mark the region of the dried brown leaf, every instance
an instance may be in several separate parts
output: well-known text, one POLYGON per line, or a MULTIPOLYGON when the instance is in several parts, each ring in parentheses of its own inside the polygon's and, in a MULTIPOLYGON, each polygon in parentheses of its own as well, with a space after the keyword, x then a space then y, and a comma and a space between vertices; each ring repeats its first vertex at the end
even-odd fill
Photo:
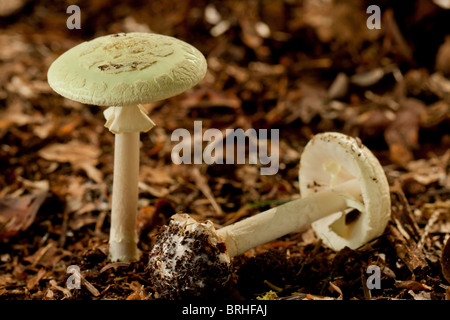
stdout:
POLYGON ((39 282, 44 276, 46 274, 46 270, 43 268, 41 268, 36 274, 27 281, 27 288, 28 290, 32 290, 39 282))
POLYGON ((41 247, 33 254, 24 258, 23 260, 31 263, 31 266, 34 267, 40 265, 46 268, 51 267, 55 265, 63 258, 72 254, 71 252, 62 249, 57 247, 55 242, 49 242, 45 247, 41 247))
POLYGON ((39 156, 47 160, 52 161, 60 162, 61 163, 68 162, 75 165, 79 163, 86 162, 92 164, 97 164, 97 159, 100 154, 100 150, 92 145, 86 144, 76 140, 74 140, 67 143, 58 143, 52 144, 42 149, 38 152, 39 156))
POLYGON ((444 74, 445 75, 450 75, 450 36, 445 37, 445 41, 439 48, 436 55, 435 67, 436 71, 438 71, 444 74))
POLYGON ((417 148, 418 145, 419 131, 421 120, 426 112, 426 108, 423 102, 412 98, 406 98, 400 102, 402 108, 397 112, 395 120, 388 126, 384 134, 390 150, 390 157, 393 162, 403 166, 407 165, 407 163, 413 159, 412 149, 417 148))
POLYGON ((414 291, 416 291, 431 290, 432 288, 428 286, 417 281, 411 280, 407 280, 403 281, 397 281, 395 285, 397 288, 406 289, 414 291))
POLYGON ((52 144, 38 151, 38 155, 43 158, 49 161, 53 161, 61 163, 68 162, 72 165, 74 169, 81 169, 93 180, 98 183, 102 183, 103 173, 94 166, 98 164, 98 158, 100 154, 100 149, 92 145, 83 143, 77 140, 73 140, 65 144, 63 143, 58 143, 52 144))
POLYGON ((48 191, 46 190, 36 194, 26 195, 19 198, 4 198, 0 199, 0 239, 8 238, 17 234, 18 232, 26 230, 33 222, 39 209, 47 197, 48 191))

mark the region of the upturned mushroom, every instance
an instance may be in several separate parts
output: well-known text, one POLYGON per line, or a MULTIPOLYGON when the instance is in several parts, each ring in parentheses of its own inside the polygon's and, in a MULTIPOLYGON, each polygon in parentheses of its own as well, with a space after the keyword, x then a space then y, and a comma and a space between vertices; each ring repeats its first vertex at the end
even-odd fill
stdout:
POLYGON ((115 136, 114 166, 109 249, 109 255, 112 261, 133 261, 139 259, 138 240, 136 226, 138 191, 140 132, 147 132, 155 125, 140 104, 148 103, 168 98, 181 93, 197 84, 204 77, 207 68, 206 61, 202 53, 192 46, 175 38, 157 34, 137 33, 122 33, 104 36, 80 44, 70 49, 54 61, 48 71, 48 82, 55 91, 65 97, 83 103, 100 106, 110 106, 103 112, 106 119, 105 125, 115 136))
POLYGON ((339 133, 329 132, 315 135, 307 144, 300 159, 299 180, 302 197, 217 230, 210 221, 199 223, 187 214, 177 214, 173 216, 168 226, 163 227, 149 256, 149 267, 153 276, 154 285, 161 296, 170 299, 176 299, 194 296, 207 297, 226 284, 229 278, 232 258, 254 247, 271 241, 311 224, 317 234, 327 246, 337 251, 347 246, 354 250, 382 234, 390 218, 390 201, 389 186, 382 167, 374 155, 354 138, 339 133))

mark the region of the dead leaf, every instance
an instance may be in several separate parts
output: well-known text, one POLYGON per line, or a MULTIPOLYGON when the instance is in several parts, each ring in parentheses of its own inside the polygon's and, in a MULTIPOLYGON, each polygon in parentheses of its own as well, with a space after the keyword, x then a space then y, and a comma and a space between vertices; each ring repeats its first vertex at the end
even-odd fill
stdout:
POLYGON ((405 166, 410 172, 403 175, 402 180, 407 181, 407 179, 413 179, 419 183, 425 186, 429 185, 436 182, 444 182, 447 174, 445 169, 439 162, 438 158, 433 158, 429 159, 420 159, 415 161, 411 161, 405 166))
POLYGON ((49 282, 49 283, 53 289, 57 290, 63 293, 64 297, 67 298, 71 298, 72 296, 72 294, 69 289, 62 287, 56 284, 58 283, 53 279, 52 278, 49 282))
MULTIPOLYGON (((206 108, 221 107, 225 107, 236 110, 240 108, 241 104, 240 100, 234 93, 230 92, 223 92, 216 90, 213 88, 205 87, 195 92, 181 101, 180 106, 188 108, 206 108)), ((235 76, 239 73, 237 67, 234 67, 234 65, 230 65, 226 70, 230 75, 235 76)))
POLYGON ((450 9, 450 1, 448 0, 433 0, 434 3, 440 7, 444 9, 450 9))
MULTIPOLYGON (((0 35, 0 47, 4 48, 0 53, 0 60, 6 61, 14 59, 20 55, 27 54, 31 50, 32 46, 29 42, 25 40, 25 36, 21 35, 17 33, 9 34, 5 33, 0 35)), ((1 5, 9 3, 14 1, 9 1, 3 0, 1 5)), ((3 10, 0 8, 0 12, 3 10)), ((20 2, 19 0, 15 2, 20 2)))
POLYGON ((137 217, 137 231, 139 235, 141 234, 143 230, 151 230, 156 224, 157 226, 160 219, 156 213, 155 215, 155 208, 151 206, 142 206, 138 212, 137 217))
POLYGON ((375 85, 378 82, 385 76, 385 72, 383 68, 375 68, 375 69, 362 73, 354 74, 356 75, 351 76, 350 81, 352 83, 362 87, 367 87, 375 85))
POLYGON ((442 122, 443 122, 450 119, 450 103, 449 103, 445 101, 441 100, 434 103, 432 104, 427 107, 427 113, 426 117, 423 121, 423 125, 426 127, 431 127, 436 126, 442 122))
POLYGON ((364 9, 361 7, 361 3, 356 1, 335 1, 319 2, 312 0, 305 1, 298 13, 299 17, 295 21, 291 21, 291 28, 298 28, 305 25, 313 28, 322 42, 330 42, 335 41, 339 43, 345 43, 357 47, 365 40, 373 41, 380 36, 382 30, 363 28, 359 27, 366 24, 367 16, 364 9))
POLYGON ((447 76, 450 75, 450 36, 445 37, 445 41, 439 48, 436 55, 435 69, 443 74, 447 76))
POLYGON ((339 72, 334 80, 328 89, 327 95, 328 94, 328 99, 340 99, 344 97, 347 95, 349 87, 349 77, 343 72, 339 72))
POLYGON ((45 190, 35 194, 26 195, 19 198, 4 198, 0 199, 0 239, 3 239, 11 237, 17 234, 18 232, 26 230, 33 222, 39 209, 47 197, 48 191, 45 190))
POLYGON ((24 112, 22 103, 20 99, 13 98, 6 109, 0 113, 0 129, 7 129, 13 126, 23 126, 33 124, 42 124, 44 121, 44 117, 39 114, 35 114, 31 115, 24 112))
POLYGON ((63 258, 72 254, 73 253, 63 249, 57 247, 56 242, 50 242, 44 247, 40 248, 33 254, 24 258, 23 260, 31 263, 31 266, 34 267, 38 265, 48 268, 54 266, 63 258))
POLYGON ((81 169, 93 180, 98 183, 102 182, 103 174, 95 166, 98 162, 98 158, 100 154, 100 149, 94 146, 80 142, 81 141, 74 140, 65 144, 61 143, 55 143, 41 149, 38 153, 39 156, 49 161, 53 161, 61 163, 69 162, 75 169, 81 169))
POLYGON ((285 122, 290 123, 297 119, 301 119, 304 124, 309 124, 315 116, 327 113, 326 107, 327 91, 322 88, 306 83, 300 83, 298 90, 291 91, 287 94, 286 101, 286 105, 287 111, 291 114, 286 114, 285 122))
POLYGON ((450 80, 443 76, 441 73, 437 72, 438 73, 433 73, 428 79, 428 80, 427 84, 430 90, 439 97, 447 100, 450 94, 450 80))
POLYGON ((419 129, 421 120, 426 112, 426 108, 422 101, 411 98, 406 98, 400 102, 401 108, 397 113, 395 120, 388 126, 384 134, 386 142, 389 145, 390 157, 393 162, 398 164, 404 166, 414 158, 412 150, 418 147, 419 129))
POLYGON ((335 299, 338 300, 343 300, 343 293, 342 291, 337 285, 330 281, 329 283, 330 287, 329 285, 329 290, 332 292, 337 292, 339 295, 339 297, 335 299))
POLYGON ((0 275, 0 287, 2 287, 6 286, 10 284, 13 284, 15 281, 10 273, 5 273, 7 274, 0 275))
POLYGON ((59 127, 59 128, 56 133, 57 137, 65 136, 69 134, 79 126, 82 121, 82 117, 78 114, 74 114, 67 120, 68 122, 59 127))
POLYGON ((32 290, 39 282, 44 276, 46 274, 46 270, 43 268, 41 268, 36 274, 27 281, 27 288, 28 290, 32 290))
POLYGON ((129 285, 130 289, 134 290, 133 291, 133 293, 129 295, 126 299, 127 300, 147 300, 150 296, 152 294, 148 294, 145 290, 143 285, 136 281, 132 281, 129 285))
POLYGON ((62 162, 68 162, 74 164, 85 162, 95 164, 100 153, 99 149, 93 146, 75 140, 67 143, 58 143, 52 144, 44 148, 39 151, 39 156, 45 159, 51 161, 62 162))
POLYGON ((401 58, 411 62, 413 59, 413 53, 399 27, 394 15, 394 11, 392 8, 388 8, 383 15, 383 27, 385 34, 383 48, 387 52, 391 52, 397 55, 399 59, 401 58))
POLYGON ((82 162, 77 165, 74 165, 74 168, 79 168, 83 170, 87 175, 90 178, 96 182, 100 184, 103 180, 103 173, 98 169, 91 163, 87 162, 82 162))
POLYGON ((431 290, 432 288, 426 285, 416 281, 412 280, 408 280, 404 281, 397 281, 395 285, 398 288, 404 289, 408 289, 414 291, 420 291, 427 290, 431 290))
POLYGON ((43 140, 50 136, 54 130, 56 126, 56 123, 53 121, 49 121, 39 125, 37 125, 33 127, 33 133, 41 139, 43 140))
POLYGON ((408 292, 414 299, 415 300, 431 300, 431 294, 428 292, 426 292, 422 291, 416 294, 413 290, 409 290, 408 292))
POLYGON ((411 161, 414 157, 413 154, 409 148, 402 144, 397 142, 392 142, 389 146, 389 155, 391 160, 395 163, 400 165, 404 165, 411 161))
POLYGON ((156 184, 159 185, 170 185, 174 183, 175 182, 170 171, 170 167, 165 166, 163 167, 154 168, 147 166, 143 166, 140 171, 140 180, 143 181, 150 183, 152 185, 156 184))

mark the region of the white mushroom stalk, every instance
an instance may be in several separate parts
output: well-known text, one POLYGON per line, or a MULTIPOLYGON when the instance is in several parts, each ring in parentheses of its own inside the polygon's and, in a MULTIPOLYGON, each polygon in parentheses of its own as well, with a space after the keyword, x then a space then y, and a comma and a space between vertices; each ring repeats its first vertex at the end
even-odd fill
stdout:
POLYGON ((259 245, 266 243, 311 224, 319 237, 332 249, 339 250, 347 246, 354 249, 359 247, 382 234, 389 220, 390 214, 390 199, 389 188, 385 174, 379 162, 367 148, 351 137, 338 133, 330 132, 316 135, 306 146, 301 157, 299 175, 302 198, 265 211, 216 231, 210 222, 199 223, 186 214, 178 214, 173 217, 169 225, 158 236, 157 241, 150 254, 149 266, 153 271, 155 286, 163 297, 174 298, 182 298, 192 295, 209 296, 228 281, 231 258, 259 245))
POLYGON ((112 193, 111 216, 111 220, 109 244, 109 250, 110 258, 114 261, 134 261, 138 260, 140 256, 137 245, 138 239, 136 226, 138 206, 138 184, 139 174, 140 132, 147 132, 155 125, 151 119, 146 115, 141 105, 136 106, 114 107, 107 108, 104 112, 106 120, 105 126, 115 135, 114 162, 113 187, 112 193))
POLYGON ((138 197, 139 158, 140 132, 147 132, 155 125, 141 105, 175 96, 194 86, 204 77, 207 67, 205 58, 200 51, 188 44, 175 38, 157 34, 136 32, 109 35, 79 44, 66 52, 53 62, 48 71, 48 82, 53 89, 64 97, 84 103, 100 106, 110 106, 103 112, 106 119, 105 125, 115 136, 114 165, 109 256, 112 261, 132 261, 140 259, 137 242, 136 222, 138 197))
POLYGON ((250 249, 269 242, 290 233, 300 229, 320 219, 337 212, 343 212, 351 208, 361 208, 362 204, 362 199, 359 182, 355 179, 353 179, 336 187, 326 190, 318 192, 310 196, 289 202, 279 206, 257 214, 253 216, 218 230, 217 233, 226 245, 230 257, 234 257, 243 253, 250 249))

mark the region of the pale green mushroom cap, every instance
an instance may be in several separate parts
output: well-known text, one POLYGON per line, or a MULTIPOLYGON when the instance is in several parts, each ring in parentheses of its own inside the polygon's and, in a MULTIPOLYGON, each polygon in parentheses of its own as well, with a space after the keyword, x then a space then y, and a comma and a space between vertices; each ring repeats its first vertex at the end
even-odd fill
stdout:
POLYGON ((79 44, 66 52, 53 62, 48 71, 48 82, 55 91, 65 97, 83 103, 101 106, 125 106, 156 101, 171 97, 181 93, 197 84, 205 75, 207 66, 206 61, 202 53, 192 46, 182 41, 172 37, 157 34, 137 33, 122 33, 104 36, 79 44))

